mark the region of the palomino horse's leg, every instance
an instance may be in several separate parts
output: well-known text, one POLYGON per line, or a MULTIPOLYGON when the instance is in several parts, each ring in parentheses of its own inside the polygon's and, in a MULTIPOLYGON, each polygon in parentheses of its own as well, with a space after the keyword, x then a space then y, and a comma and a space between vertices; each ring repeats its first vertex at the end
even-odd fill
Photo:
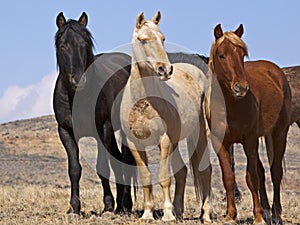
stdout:
POLYGON ((164 214, 162 218, 163 221, 172 221, 176 220, 175 216, 173 214, 173 205, 171 201, 170 190, 171 181, 170 168, 170 155, 173 150, 173 145, 168 135, 164 134, 162 137, 160 145, 161 154, 160 155, 160 161, 159 180, 160 184, 163 190, 164 200, 164 204, 163 208, 164 214))
POLYGON ((258 138, 248 138, 244 144, 244 150, 247 157, 247 158, 246 181, 252 195, 254 210, 253 208, 254 218, 254 224, 266 224, 263 218, 263 209, 260 203, 260 200, 258 195, 260 178, 258 174, 258 164, 259 159, 258 150, 258 138))
POLYGON ((68 212, 69 213, 73 213, 80 214, 80 207, 81 207, 79 195, 79 181, 81 177, 81 173, 82 169, 79 160, 79 150, 73 134, 71 134, 66 130, 60 126, 58 126, 58 130, 60 138, 67 152, 68 158, 68 170, 69 176, 71 183, 71 196, 70 203, 71 207, 68 212))
POLYGON ((182 220, 183 216, 184 206, 184 193, 185 189, 187 172, 187 168, 184 163, 180 154, 179 149, 174 148, 175 150, 172 154, 172 156, 171 163, 174 174, 175 180, 175 191, 173 203, 174 207, 174 212, 177 219, 182 220))
POLYGON ((153 199, 152 187, 151 178, 151 173, 148 168, 148 162, 146 153, 144 149, 139 148, 141 151, 135 150, 138 148, 134 147, 133 149, 133 146, 136 146, 131 142, 130 141, 131 144, 130 149, 132 154, 135 159, 136 163, 138 167, 141 180, 143 186, 144 202, 144 211, 143 215, 141 219, 146 221, 150 221, 154 220, 153 214, 153 210, 154 206, 153 199))

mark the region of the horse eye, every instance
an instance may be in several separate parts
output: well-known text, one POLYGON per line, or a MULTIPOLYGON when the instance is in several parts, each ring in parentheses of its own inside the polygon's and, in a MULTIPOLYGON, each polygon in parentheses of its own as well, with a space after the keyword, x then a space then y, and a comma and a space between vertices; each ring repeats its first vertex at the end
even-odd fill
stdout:
POLYGON ((225 59, 225 56, 222 54, 220 54, 219 57, 221 59, 225 59))
POLYGON ((141 44, 143 44, 143 45, 147 43, 147 41, 142 39, 141 41, 140 39, 141 44))

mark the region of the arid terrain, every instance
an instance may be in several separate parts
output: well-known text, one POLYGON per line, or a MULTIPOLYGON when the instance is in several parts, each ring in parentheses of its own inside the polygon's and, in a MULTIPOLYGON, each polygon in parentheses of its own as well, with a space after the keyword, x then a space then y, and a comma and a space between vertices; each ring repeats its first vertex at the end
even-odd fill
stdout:
MULTIPOLYGON (((142 190, 138 188, 137 198, 134 204, 135 215, 129 216, 118 216, 107 213, 100 215, 103 208, 101 183, 93 167, 82 155, 83 174, 80 182, 81 188, 82 216, 66 215, 69 205, 70 185, 67 170, 67 156, 58 136, 56 121, 52 115, 32 119, 12 122, 0 125, 0 224, 107 224, 144 224, 136 217, 143 206, 142 190)), ((286 170, 284 179, 282 183, 282 200, 284 224, 300 224, 300 129, 294 124, 290 129, 288 137, 288 144, 285 157, 285 164, 286 170)), ((237 204, 238 212, 237 224, 252 224, 252 201, 245 180, 245 164, 246 160, 241 146, 237 144, 235 153, 237 182, 243 194, 241 202, 237 204)), ((224 199, 224 190, 220 175, 220 170, 217 159, 214 155, 212 159, 213 167, 213 182, 212 215, 214 224, 222 224, 222 220, 225 214, 226 206, 224 199)), ((175 224, 199 224, 199 204, 196 200, 192 184, 192 179, 189 173, 186 191, 184 220, 175 224)), ((260 148, 260 154, 266 169, 267 179, 266 183, 269 196, 272 200, 272 187, 265 149, 263 144, 260 148)), ((156 210, 162 207, 162 195, 159 185, 154 187, 156 210)), ((87 138, 80 146, 82 151, 95 143, 87 138)), ((159 218, 152 224, 164 224, 159 218)), ((174 189, 172 184, 172 193, 174 189)))

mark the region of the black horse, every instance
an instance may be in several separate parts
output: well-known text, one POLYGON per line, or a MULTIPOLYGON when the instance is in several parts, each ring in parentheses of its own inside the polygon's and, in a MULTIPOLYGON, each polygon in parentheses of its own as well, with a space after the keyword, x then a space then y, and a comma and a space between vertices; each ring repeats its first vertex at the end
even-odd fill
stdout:
MULTIPOLYGON (((91 136, 96 138, 98 145, 97 174, 100 177, 104 193, 103 199, 104 203, 104 211, 120 213, 123 212, 131 212, 132 208, 131 188, 130 184, 124 182, 124 171, 121 162, 132 165, 135 163, 129 149, 124 146, 122 148, 122 152, 119 151, 116 143, 111 120, 111 108, 116 96, 124 86, 129 76, 131 59, 128 55, 121 53, 106 53, 95 56, 93 53, 93 41, 92 36, 86 27, 88 22, 87 14, 83 12, 78 21, 74 20, 66 20, 63 13, 59 13, 56 19, 56 24, 58 28, 55 38, 56 54, 59 73, 55 86, 53 103, 55 115, 58 125, 58 130, 61 141, 66 150, 68 158, 68 172, 71 184, 71 197, 70 202, 71 206, 68 212, 73 213, 80 214, 81 205, 79 191, 79 183, 82 169, 79 160, 79 153, 78 142, 79 138, 86 136, 91 136), (117 197, 116 198, 117 206, 115 211, 114 201, 109 182, 109 160, 116 178, 117 197), (100 87, 96 91, 98 83, 103 86, 100 92, 100 87), (104 85, 100 84, 107 78, 104 85), (95 88, 90 88, 92 83, 95 88)), ((136 176, 133 171, 126 170, 132 174, 126 174, 128 178, 136 176)))

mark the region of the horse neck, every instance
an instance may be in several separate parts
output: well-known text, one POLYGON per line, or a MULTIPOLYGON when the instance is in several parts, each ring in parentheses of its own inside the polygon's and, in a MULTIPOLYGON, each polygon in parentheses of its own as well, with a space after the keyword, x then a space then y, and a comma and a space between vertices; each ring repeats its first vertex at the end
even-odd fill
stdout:
POLYGON ((152 106, 155 107, 156 103, 152 101, 154 99, 149 97, 150 96, 159 96, 164 99, 165 98, 166 100, 168 94, 166 91, 166 84, 164 81, 160 81, 156 75, 156 73, 146 64, 148 63, 138 62, 134 62, 134 60, 131 69, 130 77, 129 81, 130 87, 129 86, 130 90, 131 97, 134 102, 136 102, 141 99, 147 99, 152 106))

